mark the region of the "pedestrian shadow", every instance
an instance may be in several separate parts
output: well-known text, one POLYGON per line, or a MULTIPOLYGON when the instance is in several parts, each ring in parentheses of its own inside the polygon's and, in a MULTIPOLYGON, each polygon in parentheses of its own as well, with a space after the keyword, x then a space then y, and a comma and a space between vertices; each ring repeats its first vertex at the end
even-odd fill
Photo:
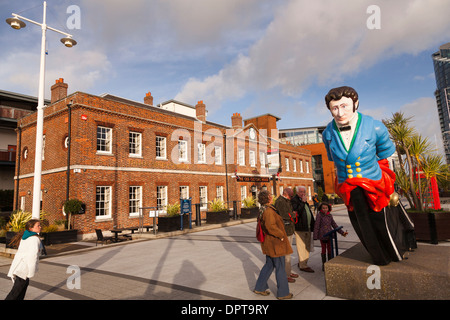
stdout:
MULTIPOLYGON (((244 271, 244 273, 249 290, 253 291, 255 285, 261 269, 264 264, 264 255, 261 250, 259 242, 256 242, 256 229, 249 225, 248 229, 250 238, 250 233, 255 239, 247 242, 231 242, 226 240, 224 236, 217 236, 221 241, 223 247, 235 257, 241 261, 241 266, 244 271), (251 256, 258 258, 260 262, 260 265, 257 265, 251 258, 251 256)), ((276 284, 270 278, 268 282, 269 287, 275 286, 276 288, 276 284)))
MULTIPOLYGON (((91 270, 95 270, 106 263, 112 259, 120 252, 125 248, 125 246, 121 246, 109 251, 107 251, 101 255, 95 260, 86 266, 80 267, 81 273, 81 278, 85 274, 91 272, 91 270)), ((67 278, 59 283, 53 286, 48 290, 35 298, 35 300, 40 300, 51 293, 57 294, 58 289, 63 289, 64 291, 67 284, 67 278)), ((44 261, 40 263, 45 263, 44 261)), ((72 264, 75 265, 77 264, 72 264)))

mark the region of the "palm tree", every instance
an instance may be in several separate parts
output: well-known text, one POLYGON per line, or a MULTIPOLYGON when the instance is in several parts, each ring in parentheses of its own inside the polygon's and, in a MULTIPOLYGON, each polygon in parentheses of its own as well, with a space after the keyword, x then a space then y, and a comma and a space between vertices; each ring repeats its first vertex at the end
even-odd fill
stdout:
POLYGON ((411 156, 409 152, 412 142, 412 137, 416 134, 415 129, 409 126, 409 124, 411 121, 412 117, 406 118, 402 112, 397 112, 393 114, 392 119, 383 120, 383 122, 386 126, 391 137, 396 147, 397 153, 399 157, 399 161, 402 171, 406 173, 406 170, 402 160, 402 154, 406 154, 406 159, 408 166, 409 175, 407 175, 409 178, 410 193, 412 197, 414 203, 414 207, 419 208, 420 206, 420 202, 417 196, 413 178, 414 177, 413 170, 413 165, 411 156))
POLYGON ((411 186, 410 183, 409 178, 403 170, 398 170, 398 172, 396 172, 396 182, 398 186, 402 191, 402 195, 406 197, 409 204, 410 208, 414 208, 414 203, 410 195, 411 186))
POLYGON ((418 182, 419 204, 418 210, 423 211, 423 195, 421 181, 421 176, 423 168, 423 164, 425 161, 427 156, 429 156, 432 151, 431 145, 427 138, 422 137, 419 133, 411 137, 411 144, 409 150, 410 155, 414 161, 414 166, 417 173, 418 182))
POLYGON ((402 155, 407 154, 402 146, 404 141, 415 133, 414 129, 409 127, 409 124, 413 118, 411 117, 406 118, 402 112, 397 112, 392 114, 392 119, 383 120, 383 122, 387 128, 396 147, 396 150, 399 157, 399 163, 402 170, 405 170, 402 155))
POLYGON ((432 188, 431 187, 431 179, 434 178, 439 179, 448 177, 449 169, 447 165, 443 163, 442 155, 436 154, 430 154, 425 157, 422 162, 422 168, 423 174, 427 182, 428 189, 432 188))

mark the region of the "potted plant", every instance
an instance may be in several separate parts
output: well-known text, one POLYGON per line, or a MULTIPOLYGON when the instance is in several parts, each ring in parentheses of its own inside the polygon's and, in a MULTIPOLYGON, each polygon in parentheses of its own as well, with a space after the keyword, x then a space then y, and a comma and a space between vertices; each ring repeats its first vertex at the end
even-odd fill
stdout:
POLYGON ((77 240, 77 233, 78 233, 76 229, 66 230, 62 229, 56 224, 50 224, 43 227, 41 231, 41 236, 43 237, 43 241, 44 245, 47 245, 63 243, 76 242, 77 240))
POLYGON ((440 202, 437 195, 438 185, 442 188, 449 179, 449 167, 444 162, 441 154, 436 154, 433 148, 433 144, 429 142, 427 138, 423 138, 410 124, 412 117, 406 118, 402 113, 398 112, 393 114, 392 118, 383 121, 388 129, 390 135, 396 146, 399 162, 399 168, 396 168, 396 183, 399 189, 400 195, 406 197, 411 209, 408 210, 408 214, 414 224, 416 239, 429 241, 433 244, 437 244, 441 240, 450 239, 450 212, 446 212, 428 207, 430 203, 434 204, 436 209, 440 208, 440 202), (436 198, 430 199, 430 193, 434 193, 436 198), (406 162, 407 166, 403 163, 406 162))
POLYGON ((32 218, 32 214, 30 212, 16 211, 11 214, 10 220, 7 226, 7 230, 5 238, 6 248, 16 248, 12 246, 10 244, 11 241, 17 233, 25 230, 25 226, 28 221, 32 218))
MULTIPOLYGON (((181 229, 181 225, 180 204, 178 203, 170 205, 171 204, 167 205, 166 209, 167 215, 158 217, 158 231, 165 232, 173 231, 181 229)), ((188 228, 189 226, 189 216, 183 216, 183 229, 188 228)))
POLYGON ((6 234, 7 230, 6 225, 7 227, 6 221, 4 217, 0 217, 0 243, 6 243, 6 234))
POLYGON ((228 209, 222 199, 216 198, 215 200, 211 201, 208 203, 209 207, 209 209, 206 213, 206 223, 213 223, 211 224, 228 222, 230 220, 230 216, 228 212, 228 209))
POLYGON ((67 214, 67 220, 57 220, 52 224, 44 223, 41 232, 41 236, 43 237, 43 241, 44 245, 49 245, 63 243, 75 242, 79 239, 77 239, 78 230, 75 229, 71 229, 72 221, 72 215, 79 214, 83 211, 83 204, 80 200, 74 199, 66 200, 63 207, 65 213, 67 214), (67 230, 64 228, 67 227, 67 230))
POLYGON ((250 196, 242 200, 243 207, 241 209, 241 213, 240 217, 246 219, 251 218, 255 218, 257 217, 259 213, 259 209, 257 205, 257 201, 251 196, 250 196))
POLYGON ((409 216, 413 221, 414 223, 416 239, 421 240, 428 241, 433 244, 438 244, 438 241, 444 241, 450 238, 450 213, 449 211, 429 209, 425 211, 420 211, 412 209, 407 210, 409 216))
POLYGON ((72 215, 79 214, 85 211, 83 209, 83 202, 77 199, 69 199, 64 202, 63 210, 64 208, 64 213, 68 214, 67 226, 69 230, 73 227, 72 224, 72 215))

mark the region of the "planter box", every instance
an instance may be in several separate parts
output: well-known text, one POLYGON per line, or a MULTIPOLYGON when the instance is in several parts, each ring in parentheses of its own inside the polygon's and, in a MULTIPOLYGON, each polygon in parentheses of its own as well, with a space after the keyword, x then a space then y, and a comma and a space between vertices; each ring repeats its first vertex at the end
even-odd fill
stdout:
POLYGON ((207 211, 206 214, 206 223, 215 224, 228 222, 230 219, 230 215, 227 209, 223 211, 213 212, 207 211))
POLYGON ((77 236, 78 230, 74 229, 75 230, 67 230, 52 232, 46 233, 42 233, 41 236, 43 237, 43 241, 44 245, 48 245, 55 244, 63 243, 76 242, 77 240, 77 236))
POLYGON ((241 208, 241 213, 240 218, 242 219, 257 218, 259 214, 259 209, 258 207, 254 207, 252 208, 241 208))
POLYGON ((408 214, 414 223, 416 239, 419 240, 429 241, 433 244, 437 244, 439 240, 442 241, 450 239, 450 212, 414 212, 408 211, 408 214))
POLYGON ((12 239, 16 234, 16 232, 8 231, 7 230, 5 237, 5 242, 6 248, 10 248, 17 249, 17 248, 10 245, 10 243, 12 239))
MULTIPOLYGON (((180 216, 170 217, 160 216, 162 217, 158 217, 158 221, 157 223, 159 232, 167 232, 172 231, 181 230, 181 218, 180 216)), ((189 215, 184 215, 183 218, 183 229, 188 229, 189 227, 189 215)))
MULTIPOLYGON (((39 237, 43 238, 42 243, 47 246, 48 245, 54 244, 74 242, 78 241, 77 236, 78 230, 74 229, 75 230, 67 230, 45 233, 41 233, 39 237)), ((6 248, 14 248, 10 244, 10 242, 16 233, 16 232, 7 231, 5 239, 6 248)))

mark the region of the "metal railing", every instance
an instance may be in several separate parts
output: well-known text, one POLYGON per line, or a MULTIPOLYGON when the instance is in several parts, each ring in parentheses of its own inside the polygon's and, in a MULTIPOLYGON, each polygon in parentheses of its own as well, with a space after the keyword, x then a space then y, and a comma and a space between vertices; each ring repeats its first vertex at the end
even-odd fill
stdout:
MULTIPOLYGON (((143 229, 153 227, 153 233, 156 234, 157 232, 157 218, 160 216, 165 216, 167 211, 157 207, 139 207, 139 218, 138 227, 139 233, 143 232, 143 229), (148 217, 152 218, 153 226, 144 226, 144 217, 148 217)), ((183 223, 183 219, 190 219, 189 228, 192 228, 192 223, 195 223, 195 226, 202 226, 202 220, 206 220, 206 215, 203 219, 202 214, 203 212, 203 216, 210 208, 211 204, 209 203, 191 203, 191 209, 189 215, 181 215, 180 220, 180 229, 182 229, 183 223)), ((241 201, 233 201, 223 202, 227 208, 230 219, 236 220, 240 219, 241 207, 241 201)))

